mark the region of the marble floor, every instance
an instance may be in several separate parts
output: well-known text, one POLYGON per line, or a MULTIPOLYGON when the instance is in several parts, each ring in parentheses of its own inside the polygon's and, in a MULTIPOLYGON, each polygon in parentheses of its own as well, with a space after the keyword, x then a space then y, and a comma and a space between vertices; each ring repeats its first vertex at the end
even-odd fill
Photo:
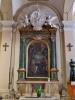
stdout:
MULTIPOLYGON (((58 100, 56 97, 52 97, 54 98, 33 98, 35 99, 31 98, 30 99, 28 98, 24 98, 26 99, 22 98, 18 100, 58 100)), ((73 97, 65 96, 67 97, 61 97, 59 100, 75 100, 75 97, 71 98, 73 97)))
MULTIPOLYGON (((25 98, 13 99, 15 98, 11 99, 0 99, 1 100, 57 100, 59 99, 57 99, 54 97, 52 98, 33 98, 35 99, 31 98, 25 98)), ((59 100, 71 100, 75 100, 75 97, 72 98, 68 96, 66 97, 61 97, 59 100)))

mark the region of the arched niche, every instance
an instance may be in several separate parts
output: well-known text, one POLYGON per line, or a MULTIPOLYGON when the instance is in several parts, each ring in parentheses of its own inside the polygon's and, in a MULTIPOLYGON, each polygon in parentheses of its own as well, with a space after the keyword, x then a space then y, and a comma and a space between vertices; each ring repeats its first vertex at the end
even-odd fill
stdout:
MULTIPOLYGON (((57 46, 58 44, 59 46, 59 48, 57 48, 57 51, 59 55, 57 57, 61 56, 60 55, 61 50, 60 52, 61 47, 60 49, 60 43, 59 43, 58 42, 60 42, 60 35, 59 36, 60 32, 60 25, 62 25, 62 21, 61 23, 62 19, 62 16, 61 18, 60 14, 56 8, 44 3, 38 3, 38 6, 37 3, 33 2, 35 3, 30 3, 26 4, 23 6, 17 11, 15 17, 14 15, 14 19, 17 23, 17 25, 20 25, 22 23, 18 21, 21 21, 19 20, 24 21, 25 20, 25 16, 26 14, 30 15, 39 7, 41 11, 45 11, 44 14, 47 15, 51 15, 51 17, 57 16, 57 20, 55 21, 58 26, 58 32, 58 36, 55 37, 59 37, 59 40, 57 42, 57 46)), ((24 25, 21 29, 21 27, 17 29, 21 32, 20 33, 27 33, 31 38, 32 33, 35 33, 33 34, 37 33, 38 35, 39 31, 34 31, 31 26, 24 27, 24 25)), ((45 27, 47 28, 44 28, 44 30, 41 30, 43 31, 41 33, 50 31, 48 29, 50 28, 51 31, 54 30, 56 29, 52 28, 54 29, 51 29, 51 27, 45 27), (45 30, 46 29, 46 31, 45 30)), ((61 70, 61 62, 60 60, 60 64, 58 64, 60 68, 58 69, 61 70)), ((22 71, 25 73, 25 72, 24 68, 22 71)), ((57 33, 56 31, 55 32, 53 31, 53 33, 57 33)), ((61 74, 60 72, 60 76, 61 78, 61 74)), ((51 70, 54 71, 54 69, 51 70)), ((20 72, 20 70, 17 71, 20 72)), ((21 36, 22 34, 19 35, 21 36)), ((58 71, 57 69, 56 71, 58 71)), ((60 58, 61 60, 61 57, 60 58)))
POLYGON ((31 7, 32 5, 35 10, 37 8, 34 6, 38 5, 42 7, 45 6, 43 7, 48 7, 48 9, 51 9, 58 17, 60 23, 63 18, 57 9, 57 8, 52 5, 45 2, 37 2, 39 3, 35 2, 33 2, 25 4, 17 10, 15 15, 14 16, 14 20, 17 20, 19 15, 23 14, 25 9, 27 9, 28 12, 28 9, 27 8, 31 7))
MULTIPOLYGON (((18 9, 14 17, 13 16, 14 21, 16 21, 18 26, 20 27, 25 21, 26 14, 28 17, 30 17, 32 13, 38 9, 40 9, 42 17, 43 17, 44 14, 47 18, 49 15, 52 19, 52 17, 57 17, 54 21, 53 19, 53 23, 56 24, 60 29, 60 26, 64 25, 62 23, 62 19, 63 19, 60 14, 58 10, 53 6, 43 2, 37 2, 39 3, 35 2, 31 2, 33 3, 28 3, 23 5, 22 7, 18 9), (42 16, 42 14, 43 14, 43 15, 42 16)), ((29 20, 30 20, 31 19, 29 19, 29 20)))

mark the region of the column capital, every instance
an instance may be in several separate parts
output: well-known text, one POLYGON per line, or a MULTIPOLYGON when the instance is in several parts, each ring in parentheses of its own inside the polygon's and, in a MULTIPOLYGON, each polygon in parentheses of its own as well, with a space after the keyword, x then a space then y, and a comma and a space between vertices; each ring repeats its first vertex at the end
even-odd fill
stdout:
POLYGON ((64 30, 64 24, 62 23, 59 27, 60 32, 62 33, 64 30))

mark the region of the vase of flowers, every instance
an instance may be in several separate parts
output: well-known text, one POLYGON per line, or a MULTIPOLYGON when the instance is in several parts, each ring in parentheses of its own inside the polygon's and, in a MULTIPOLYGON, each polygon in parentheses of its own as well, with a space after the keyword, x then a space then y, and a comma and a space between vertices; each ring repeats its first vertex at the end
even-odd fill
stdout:
POLYGON ((37 96, 37 97, 41 97, 42 90, 41 86, 37 86, 36 90, 37 96))

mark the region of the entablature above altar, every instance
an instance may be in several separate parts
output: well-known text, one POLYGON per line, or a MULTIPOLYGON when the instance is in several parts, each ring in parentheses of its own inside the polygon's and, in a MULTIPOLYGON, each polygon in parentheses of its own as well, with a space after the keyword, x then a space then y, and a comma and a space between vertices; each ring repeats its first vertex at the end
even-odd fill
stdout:
POLYGON ((58 30, 56 29, 58 28, 52 27, 49 25, 44 25, 42 28, 42 30, 34 30, 32 25, 28 25, 30 26, 23 27, 19 29, 20 33, 24 33, 24 34, 28 33, 26 34, 31 33, 40 33, 38 32, 43 33, 41 32, 48 33, 54 33, 58 30))
POLYGON ((56 37, 56 33, 57 29, 54 27, 49 26, 51 25, 46 25, 45 27, 45 24, 42 28, 42 30, 35 30, 34 31, 33 26, 29 25, 30 26, 20 28, 19 30, 21 35, 19 35, 23 38, 27 38, 38 39, 38 40, 43 39, 47 39, 51 37, 56 37))

